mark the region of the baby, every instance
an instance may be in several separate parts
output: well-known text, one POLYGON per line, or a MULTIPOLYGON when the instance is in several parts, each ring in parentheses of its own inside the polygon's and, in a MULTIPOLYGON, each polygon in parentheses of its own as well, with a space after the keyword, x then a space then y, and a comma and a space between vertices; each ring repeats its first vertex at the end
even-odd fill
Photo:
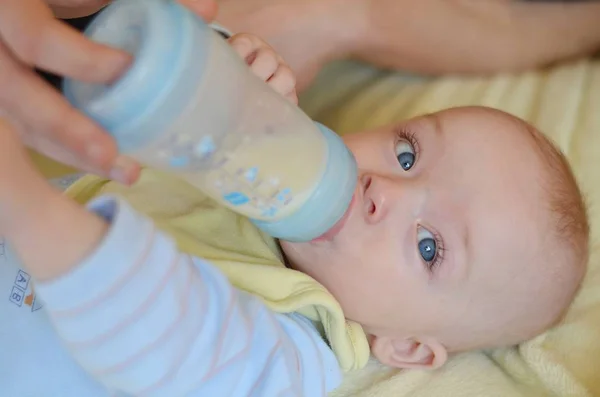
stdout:
MULTIPOLYGON (((582 197, 568 165, 558 150, 534 128, 507 113, 484 108, 459 108, 428 115, 394 125, 348 136, 344 139, 359 164, 360 178, 350 216, 337 234, 309 243, 276 242, 257 231, 248 221, 216 205, 187 184, 147 171, 138 185, 128 189, 106 181, 83 179, 70 193, 80 199, 100 193, 119 193, 125 200, 109 195, 92 201, 86 210, 49 186, 30 164, 16 136, 0 124, 0 229, 20 261, 0 265, 0 287, 10 295, 8 303, 0 306, 2 324, 0 383, 6 395, 97 396, 119 395, 186 396, 229 396, 323 395, 340 385, 342 369, 361 368, 368 350, 382 363, 399 368, 438 368, 451 353, 516 344, 540 333, 557 323, 570 305, 585 273, 588 247, 588 226, 582 197), (140 214, 134 207, 154 219, 154 223, 140 214)), ((233 46, 246 58, 255 72, 281 93, 295 100, 288 72, 281 60, 256 38, 245 36, 233 46)))
POLYGON ((344 309, 346 317, 360 323, 370 337, 371 352, 384 364, 405 368, 439 367, 446 359, 447 353, 516 344, 540 333, 556 323, 570 304, 584 275, 587 258, 588 225, 581 195, 565 158, 545 137, 525 122, 499 111, 483 108, 458 108, 417 118, 394 126, 349 136, 345 141, 357 159, 361 172, 357 203, 342 231, 330 241, 306 244, 280 243, 292 267, 314 277, 334 295, 344 309))

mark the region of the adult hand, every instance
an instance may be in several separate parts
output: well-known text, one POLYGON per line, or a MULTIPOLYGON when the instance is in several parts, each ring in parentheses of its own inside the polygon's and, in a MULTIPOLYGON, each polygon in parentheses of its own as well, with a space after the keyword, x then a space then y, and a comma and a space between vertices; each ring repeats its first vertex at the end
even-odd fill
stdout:
POLYGON ((374 1, 358 0, 369 6, 360 41, 352 51, 354 58, 373 62, 382 67, 407 70, 429 74, 518 72, 546 65, 569 58, 589 55, 600 49, 600 1, 575 1, 449 0, 380 0, 374 1))
MULTIPOLYGON (((131 61, 129 54, 91 41, 75 30, 55 18, 51 8, 69 11, 71 16, 90 14, 91 10, 100 8, 110 1, 102 0, 1 0, 0 8, 0 115, 9 118, 26 144, 37 151, 56 160, 83 170, 106 176, 125 183, 132 183, 139 176, 139 166, 131 160, 118 154, 115 142, 103 129, 70 105, 57 91, 47 84, 34 72, 35 68, 76 79, 97 83, 106 83, 114 80, 127 68, 131 61)), ((211 21, 217 12, 215 0, 181 0, 180 2, 205 20, 211 21)))
POLYGON ((534 1, 494 0, 227 0, 220 0, 218 21, 232 31, 253 33, 268 42, 288 63, 297 76, 299 93, 308 86, 324 64, 333 60, 352 58, 367 62, 383 68, 409 71, 426 74, 471 73, 476 74, 526 70, 569 58, 590 54, 600 49, 600 1, 534 1))

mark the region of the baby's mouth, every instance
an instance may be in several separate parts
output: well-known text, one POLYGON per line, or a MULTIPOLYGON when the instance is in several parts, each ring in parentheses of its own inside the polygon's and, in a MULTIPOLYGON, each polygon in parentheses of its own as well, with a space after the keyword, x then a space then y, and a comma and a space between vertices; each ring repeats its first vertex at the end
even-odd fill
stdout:
MULTIPOLYGON (((358 189, 353 196, 346 212, 342 217, 332 228, 322 235, 312 240, 311 242, 317 242, 330 241, 341 232, 350 216, 351 213, 355 205, 360 201, 364 201, 366 193, 370 186, 372 181, 371 177, 364 175, 359 180, 358 189)), ((366 210, 370 215, 376 211, 375 205, 372 200, 369 200, 364 204, 368 206, 366 210)))
POLYGON ((345 225, 352 211, 353 206, 355 205, 356 199, 356 193, 352 198, 350 203, 346 212, 342 217, 332 228, 322 235, 312 240, 311 242, 331 241, 334 237, 338 235, 345 225))

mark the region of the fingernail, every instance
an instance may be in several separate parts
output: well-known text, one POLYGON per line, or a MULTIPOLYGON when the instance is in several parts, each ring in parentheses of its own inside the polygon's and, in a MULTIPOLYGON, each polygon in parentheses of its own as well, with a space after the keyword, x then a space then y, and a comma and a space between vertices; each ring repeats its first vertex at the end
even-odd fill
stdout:
POLYGON ((129 184, 134 181, 139 173, 139 165, 133 160, 127 157, 123 156, 119 156, 116 160, 108 176, 113 180, 117 181, 124 184, 129 184))

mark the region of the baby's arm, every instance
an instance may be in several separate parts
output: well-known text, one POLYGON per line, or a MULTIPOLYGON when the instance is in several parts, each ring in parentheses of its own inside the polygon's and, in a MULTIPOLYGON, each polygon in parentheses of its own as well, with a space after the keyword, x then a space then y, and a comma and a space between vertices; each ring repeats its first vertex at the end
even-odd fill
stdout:
POLYGON ((324 395, 338 384, 340 375, 336 359, 311 324, 298 316, 277 315, 269 311, 259 299, 234 289, 220 272, 208 263, 179 253, 172 241, 156 230, 151 222, 133 211, 127 204, 106 198, 93 202, 90 213, 48 187, 29 162, 15 135, 0 124, 0 233, 6 236, 30 273, 37 279, 36 290, 42 299, 57 331, 74 357, 90 374, 113 390, 135 395, 183 396, 226 396, 324 395))
POLYGON ((155 229, 151 222, 134 212, 126 203, 104 198, 92 203, 91 209, 105 218, 110 228, 98 247, 71 271, 49 282, 38 284, 37 291, 44 300, 58 332, 76 359, 93 375, 112 388, 136 395, 182 396, 192 394, 200 396, 240 395, 275 396, 287 390, 299 395, 322 396, 334 385, 326 383, 337 380, 326 372, 336 374, 337 362, 312 326, 298 318, 274 315, 257 298, 234 289, 220 272, 208 263, 179 253, 173 242, 155 229))

